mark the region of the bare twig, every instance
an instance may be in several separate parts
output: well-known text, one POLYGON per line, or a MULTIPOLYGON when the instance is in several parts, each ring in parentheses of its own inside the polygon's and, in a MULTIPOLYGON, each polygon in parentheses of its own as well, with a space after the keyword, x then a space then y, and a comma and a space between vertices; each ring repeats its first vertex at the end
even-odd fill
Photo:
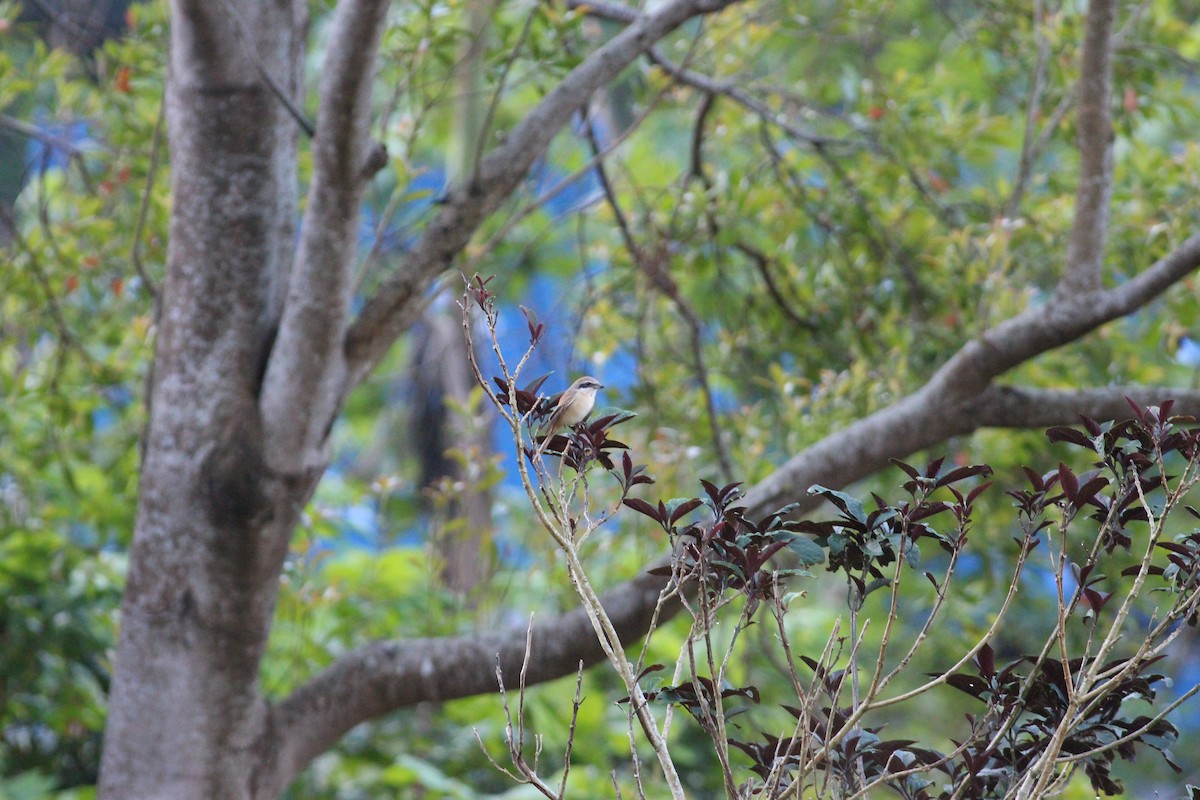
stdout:
POLYGON ((565 797, 566 785, 571 765, 571 756, 576 733, 579 711, 582 704, 582 686, 585 664, 580 660, 577 673, 575 691, 572 702, 572 710, 567 739, 563 759, 563 769, 558 791, 559 796, 565 797))
POLYGON ((284 89, 266 67, 252 42, 248 32, 246 22, 230 0, 221 0, 225 11, 234 22, 234 28, 247 56, 252 62, 261 79, 291 117, 310 139, 316 136, 316 127, 306 116, 294 100, 289 92, 284 89))
POLYGON ((142 241, 155 181, 162 142, 162 130, 165 118, 165 83, 164 91, 151 141, 150 157, 146 180, 139 206, 138 218, 133 235, 130 257, 137 273, 149 294, 156 300, 158 295, 156 284, 147 272, 141 257, 142 241))
MULTIPOLYGON (((745 90, 743 83, 732 79, 720 80, 692 70, 666 57, 660 48, 656 47, 647 51, 647 58, 680 84, 694 88, 709 96, 719 95, 727 97, 785 133, 790 140, 820 148, 840 144, 848 144, 844 140, 820 136, 800 129, 789 123, 774 109, 745 90)), ((589 15, 616 22, 630 23, 637 18, 638 12, 630 7, 606 2, 588 2, 584 0, 568 0, 568 7, 582 10, 589 15)))
POLYGON ((0 127, 5 128, 23 136, 37 140, 53 148, 61 150, 72 159, 82 158, 85 153, 73 143, 63 138, 50 133, 36 126, 2 113, 0 113, 0 127))
POLYGON ((652 243, 649 248, 641 246, 635 239, 628 221, 620 205, 600 155, 600 147, 591 120, 585 122, 586 136, 593 153, 597 176, 605 198, 614 216, 619 231, 631 259, 646 278, 650 286, 669 300, 674 305, 688 327, 692 369, 704 399, 714 449, 725 481, 731 481, 733 473, 732 462, 720 429, 720 420, 702 349, 703 327, 697 314, 681 293, 677 284, 670 276, 668 247, 662 243, 652 243))
POLYGON ((782 292, 771 272, 770 264, 771 260, 763 251, 748 243, 740 241, 733 246, 740 252, 748 258, 756 267, 771 297, 784 316, 797 327, 807 332, 816 332, 820 326, 814 320, 801 316, 783 296, 782 292))

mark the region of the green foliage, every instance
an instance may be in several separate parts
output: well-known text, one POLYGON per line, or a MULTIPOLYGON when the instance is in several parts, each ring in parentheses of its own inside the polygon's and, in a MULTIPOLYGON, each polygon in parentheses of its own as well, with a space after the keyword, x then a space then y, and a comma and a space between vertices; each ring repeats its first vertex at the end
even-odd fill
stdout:
MULTIPOLYGON (((1082 11, 1070 4, 1034 19, 1027 3, 778 2, 752 4, 686 27, 661 46, 661 55, 704 75, 737 82, 766 112, 720 97, 702 114, 703 93, 675 83, 663 68, 640 64, 591 102, 615 202, 639 251, 632 254, 593 183, 588 212, 567 218, 540 205, 555 182, 587 171, 595 154, 581 136, 561 135, 547 157, 551 179, 528 182, 468 249, 462 267, 495 273, 507 293, 522 297, 533 274, 561 278, 560 310, 584 308, 576 349, 599 367, 626 356, 637 360, 639 382, 615 401, 640 413, 621 436, 650 458, 663 497, 686 495, 701 477, 719 484, 713 427, 722 430, 734 474, 749 483, 768 474, 781 459, 916 388, 961 341, 1018 310, 1044 303, 1060 272, 1077 174, 1072 115, 1047 128, 1075 88, 1082 11), (1032 117, 1043 145, 1019 194, 1015 184, 1041 42, 1048 54, 1032 117)), ((148 2, 131 9, 132 30, 81 65, 17 27, 0 32, 0 108, 49 132, 86 121, 89 136, 66 164, 35 175, 17 198, 17 236, 0 282, 0 623, 0 797, 35 796, 93 779, 123 557, 133 529, 142 395, 154 325, 150 285, 162 281, 170 175, 159 125, 166 46, 167 6, 148 2)), ((392 379, 406 355, 398 351, 375 379, 352 396, 337 432, 339 470, 321 486, 288 562, 262 681, 276 698, 355 645, 375 638, 452 635, 568 607, 575 601, 561 564, 502 485, 499 522, 521 562, 501 564, 474 605, 441 589, 411 457, 391 447, 401 424, 392 379), (365 507, 379 532, 369 551, 331 547, 365 507)), ((1122 282, 1194 231, 1200 209, 1194 73, 1200 34, 1186 10, 1161 1, 1120 19, 1125 40, 1116 63, 1117 164, 1108 281, 1122 282)), ((413 185, 438 165, 455 130, 456 66, 471 35, 468 3, 425 0, 393 7, 382 48, 376 135, 387 144, 392 162, 368 192, 380 233, 404 240, 426 221, 434 191, 413 185)), ((488 697, 404 712, 358 730, 288 792, 292 798, 526 796, 493 770, 470 732, 475 727, 492 755, 504 750, 498 702, 488 697)), ((503 77, 484 148, 510 130, 536 100, 618 26, 556 4, 492 4, 480 78, 488 102, 503 77)), ((1187 384, 1193 375, 1169 358, 1180 338, 1200 325, 1195 283, 1185 283, 1140 315, 1014 371, 1012 379, 1039 386, 1096 386, 1115 382, 1187 384)), ((572 787, 583 796, 605 796, 627 745, 611 677, 586 675, 572 787)), ((962 639, 979 636, 991 622, 998 566, 1012 554, 986 547, 929 645, 927 666, 946 662, 962 639)), ((624 521, 618 534, 592 543, 596 573, 606 583, 636 574, 670 537, 650 521, 624 521)), ((1039 436, 990 431, 950 444, 952 464, 988 462, 1007 486, 1046 448, 1039 436)), ((575 684, 569 679, 530 691, 532 721, 556 753, 575 684)), ((680 761, 699 796, 720 791, 704 737, 680 732, 680 761)), ((799 650, 819 648, 838 610, 813 601, 787 631, 799 650)), ((987 494, 978 500, 977 538, 1007 542, 1013 526, 1004 500, 987 494)), ((746 683, 778 681, 765 647, 745 648, 746 683)), ((672 660, 688 634, 677 624, 656 634, 647 658, 672 660)), ((363 293, 396 264, 382 244, 364 266, 363 293)), ((321 64, 320 36, 331 2, 313 5, 312 78, 321 64)), ((1032 627, 1048 600, 1032 591, 1021 595, 1020 623, 1032 627)), ((894 720, 936 727, 945 709, 937 702, 894 720)), ((478 454, 460 454, 496 487, 500 467, 478 454)), ((814 580, 807 600, 846 591, 844 585, 814 580)), ((791 545, 811 570, 820 569, 811 545, 791 545)))
MULTIPOLYGON (((959 797, 1000 798, 1057 793, 1082 774, 1097 794, 1118 795, 1125 791, 1113 765, 1154 749, 1176 773, 1184 771, 1171 753, 1180 733, 1155 700, 1170 681, 1155 670, 1184 623, 1194 627, 1200 614, 1200 530, 1178 520, 1181 505, 1200 479, 1200 435, 1193 417, 1173 417, 1168 401, 1160 407, 1135 408, 1136 419, 1118 423, 1083 420, 1083 430, 1058 426, 1047 431, 1048 441, 1072 444, 1098 459, 1093 469, 1078 473, 1063 464, 1044 474, 1025 468, 1027 488, 1010 490, 1020 531, 1007 594, 991 623, 954 667, 921 674, 907 690, 884 692, 896 677, 913 679, 912 662, 949 598, 957 598, 956 567, 968 547, 975 501, 990 487, 972 479, 992 473, 984 466, 948 468, 937 458, 923 469, 900 463, 906 500, 892 505, 875 493, 869 505, 850 493, 812 486, 837 514, 826 520, 787 520, 788 506, 757 521, 748 517, 736 485, 721 487, 703 481, 704 497, 653 503, 627 496, 622 503, 659 524, 674 542, 672 563, 655 571, 695 585, 697 597, 688 603, 694 630, 674 672, 685 679, 673 685, 658 676, 662 663, 640 672, 646 698, 682 708, 710 738, 731 791, 780 798, 811 790, 815 796, 844 797, 885 787, 910 800, 959 797), (805 653, 788 640, 785 617, 796 612, 794 581, 812 576, 806 569, 780 569, 767 561, 799 540, 817 549, 829 572, 839 574, 847 585, 848 631, 834 626, 825 645, 805 653), (1031 637, 1033 650, 1001 664, 990 641, 1002 637, 1023 572, 1041 558, 1058 595, 1031 637), (878 733, 897 721, 895 711, 945 684, 978 701, 944 751, 945 729, 885 741, 878 733), (763 691, 739 669, 729 670, 738 633, 756 623, 776 626, 781 637, 764 645, 781 652, 767 667, 790 678, 763 691), (936 592, 906 625, 896 623, 917 595, 906 576, 924 567, 918 543, 930 541, 950 556, 947 563, 923 575, 936 592), (794 721, 763 725, 759 704, 784 710, 794 721), (750 758, 749 774, 728 762, 730 746, 750 758), (883 620, 879 638, 867 636, 872 614, 883 620), (1147 598, 1147 578, 1169 599, 1147 598), (702 644, 707 664, 687 650, 702 644), (798 675, 797 658, 812 675, 798 675), (1168 540, 1167 529, 1184 530, 1168 540)), ((623 474, 649 478, 626 462, 623 474)), ((1200 687, 1190 687, 1179 700, 1190 699, 1200 687)), ((921 726, 910 716, 902 730, 921 726)))
MULTIPOLYGON (((131 271, 132 232, 138 230, 139 204, 150 177, 150 139, 158 117, 165 18, 162 8, 140 7, 132 13, 138 26, 128 39, 107 45, 87 68, 17 28, 4 33, 0 53, 0 102, 8 113, 28 112, 59 150, 56 160, 38 165, 16 200, 16 235, 0 278, 0 519, 0 715, 0 797, 34 797, 95 782, 124 564, 136 507, 137 439, 145 419, 141 402, 153 313, 144 282, 131 271), (71 126, 87 125, 87 139, 66 144, 71 126)), ((158 169, 139 257, 156 280, 165 254, 165 180, 158 169)))
MULTIPOLYGON (((701 97, 690 89, 676 89, 663 101, 650 84, 638 98, 667 108, 635 134, 610 173, 636 241, 671 253, 666 266, 683 299, 703 319, 702 358, 721 407, 739 409, 729 434, 749 478, 758 477, 780 458, 917 387, 965 336, 1045 298, 1060 272, 1075 184, 1074 137, 1069 122, 1046 131, 1046 121, 1073 90, 1079 42, 1077 10, 1062 10, 1032 25, 1027 5, 957 7, 938 16, 919 4, 827 4, 816 10, 784 3, 765 8, 747 24, 737 13, 714 20, 693 51, 663 49, 703 74, 758 76, 745 89, 773 110, 765 120, 726 97, 715 99, 696 136, 704 180, 688 173, 697 154, 677 145, 701 97), (1037 49, 1036 37, 1046 38, 1052 55, 1039 93, 1034 134, 1046 139, 1018 198, 1014 188, 1037 49)), ((1168 196, 1181 186, 1163 173, 1183 177, 1190 102, 1180 69, 1166 67, 1169 51, 1183 40, 1177 21, 1159 7, 1131 24, 1132 44, 1119 54, 1117 85, 1135 98, 1120 107, 1112 281, 1121 281, 1181 240, 1197 219, 1195 197, 1168 196)), ((646 270, 619 247, 608 220, 587 226, 587 236, 613 261, 595 310, 605 321, 587 326, 585 348, 607 353, 636 341, 638 361, 655 365, 635 399, 665 429, 687 425, 692 443, 711 442, 697 370, 688 353, 691 337, 671 297, 656 289, 646 270)), ((1167 295, 1163 314, 1143 315, 1116 335, 1096 337, 1041 360, 1015 377, 1036 384, 1092 385, 1160 380, 1181 331, 1168 308, 1194 319, 1194 294, 1180 289, 1167 295)))
POLYGON ((0 594, 6 598, 0 624, 0 717, 6 720, 0 757, 0 776, 22 776, 11 785, 0 784, 14 797, 37 796, 31 786, 68 786, 95 781, 109 675, 107 655, 113 644, 114 612, 119 600, 123 558, 82 548, 48 529, 20 530, 10 528, 0 540, 0 594))

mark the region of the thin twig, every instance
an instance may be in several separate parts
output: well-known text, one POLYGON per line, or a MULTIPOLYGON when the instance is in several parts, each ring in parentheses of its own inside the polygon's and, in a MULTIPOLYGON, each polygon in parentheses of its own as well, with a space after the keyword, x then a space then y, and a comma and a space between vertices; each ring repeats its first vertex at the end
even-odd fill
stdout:
POLYGON ((628 221, 620 205, 603 163, 599 158, 600 147, 590 118, 584 121, 586 136, 596 162, 595 170, 605 198, 614 215, 618 229, 632 261, 647 278, 652 288, 671 301, 688 327, 693 372, 699 384, 705 404, 712 440, 724 480, 732 481, 733 470, 732 461, 720 428, 720 419, 702 350, 703 326, 695 312, 680 292, 677 284, 669 275, 669 255, 664 245, 655 246, 652 252, 638 244, 634 238, 628 221))
POLYGON ((7 114, 0 113, 0 126, 23 136, 37 140, 53 148, 61 150, 73 159, 82 158, 84 154, 82 150, 71 142, 63 138, 47 132, 36 126, 12 117, 7 114))
POLYGON ((512 46, 503 66, 485 114, 478 138, 474 145, 474 155, 470 166, 472 184, 479 180, 479 169, 494 120, 511 69, 528 39, 534 21, 541 9, 540 0, 532 5, 517 40, 512 46))
POLYGON ((142 242, 160 156, 162 140, 162 129, 164 124, 166 103, 165 99, 166 87, 165 82, 157 118, 152 137, 149 162, 145 186, 139 206, 138 218, 133 235, 130 257, 137 273, 152 298, 157 301, 158 293, 156 284, 147 271, 141 257, 142 242))
POLYGON ((234 23, 234 30, 248 57, 254 65, 256 70, 271 92, 310 139, 316 136, 315 124, 310 121, 289 95, 268 71, 253 44, 245 22, 230 0, 221 0, 224 9, 234 23))

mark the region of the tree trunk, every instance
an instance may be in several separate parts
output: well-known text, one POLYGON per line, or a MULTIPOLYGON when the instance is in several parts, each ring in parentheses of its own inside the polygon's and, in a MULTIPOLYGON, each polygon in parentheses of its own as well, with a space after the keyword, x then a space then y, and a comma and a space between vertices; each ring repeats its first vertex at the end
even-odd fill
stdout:
POLYGON ((257 688, 259 667, 277 595, 279 571, 297 515, 312 490, 316 473, 268 467, 258 398, 294 249, 296 124, 259 76, 260 67, 293 97, 298 93, 305 13, 303 2, 175 4, 168 109, 174 198, 166 279, 163 285, 137 519, 123 606, 99 788, 101 798, 248 798, 260 795, 260 769, 270 759, 260 750, 268 709, 257 688))
POLYGON ((492 544, 492 491, 479 488, 480 477, 472 472, 484 469, 492 450, 490 422, 481 402, 469 411, 470 398, 475 385, 467 360, 466 346, 459 322, 445 309, 436 309, 427 314, 419 336, 415 337, 412 370, 413 391, 410 441, 414 444, 421 467, 421 486, 427 493, 446 481, 462 485, 448 490, 443 502, 430 503, 427 508, 436 536, 435 546, 440 557, 442 578, 445 586, 473 604, 477 590, 490 574, 494 554, 492 544), (459 458, 453 457, 449 451, 458 450, 459 458))
MULTIPOLYGON (((297 118, 307 22, 305 0, 172 0, 167 120, 171 151, 173 201, 166 277, 158 294, 157 335, 135 529, 120 626, 98 795, 101 799, 275 798, 306 765, 354 725, 409 703, 491 690, 498 653, 514 668, 524 652, 524 627, 476 637, 369 645, 352 652, 273 708, 259 693, 258 678, 291 531, 327 464, 328 434, 345 396, 415 319, 424 292, 470 239, 480 223, 508 197, 583 102, 662 37, 693 16, 717 12, 731 0, 669 0, 602 45, 555 86, 478 164, 477 179, 451 188, 414 247, 350 322, 362 187, 387 162, 386 153, 370 146, 369 119, 375 59, 388 5, 387 0, 340 0, 328 29, 304 218, 297 235, 297 137, 310 124, 297 118), (425 674, 443 654, 442 673, 425 674), (419 663, 420 680, 409 678, 410 664, 419 663)), ((581 612, 554 619, 536 638, 536 646, 569 650, 542 662, 559 674, 599 655, 589 620, 581 612)), ((646 631, 658 590, 644 585, 611 600, 622 637, 646 631)))

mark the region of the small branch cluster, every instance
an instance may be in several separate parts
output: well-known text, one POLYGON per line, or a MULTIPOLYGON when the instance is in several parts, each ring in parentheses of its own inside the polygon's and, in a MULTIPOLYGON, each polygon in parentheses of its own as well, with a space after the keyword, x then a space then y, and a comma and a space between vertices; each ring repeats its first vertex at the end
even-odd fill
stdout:
POLYGON ((911 661, 943 607, 960 550, 965 546, 973 504, 987 484, 961 491, 954 485, 991 472, 986 466, 968 466, 940 473, 940 458, 921 470, 898 463, 911 479, 904 484, 910 500, 893 507, 877 496, 872 511, 850 494, 815 485, 809 492, 830 502, 838 511, 837 518, 825 521, 791 520, 798 504, 789 504, 756 521, 747 517, 736 485, 719 488, 704 482, 706 497, 653 506, 641 500, 626 500, 626 505, 656 520, 677 544, 672 569, 676 586, 694 584, 696 600, 688 605, 694 620, 682 661, 692 677, 680 685, 661 687, 654 696, 680 704, 711 737, 724 772, 728 796, 790 796, 798 790, 816 790, 823 796, 845 797, 879 784, 892 771, 932 764, 943 758, 908 741, 881 742, 876 730, 862 725, 865 714, 930 690, 943 681, 935 679, 908 695, 885 697, 883 693, 911 661), (780 704, 795 721, 790 731, 736 739, 726 731, 731 718, 748 710, 745 704, 726 705, 731 697, 761 703, 758 687, 732 685, 730 678, 737 637, 764 610, 778 635, 784 668, 799 704, 780 704), (809 568, 821 563, 846 578, 852 630, 847 638, 836 625, 818 658, 793 654, 785 621, 799 594, 788 591, 790 581, 811 577, 809 568), (942 579, 924 572, 938 594, 916 638, 892 668, 886 668, 891 640, 896 637, 902 566, 919 566, 921 539, 930 539, 950 555, 942 579), (860 681, 860 667, 868 667, 864 646, 869 619, 859 618, 869 594, 890 589, 887 619, 867 684, 860 681), (741 608, 732 636, 723 641, 716 634, 722 610, 741 600, 741 608), (728 756, 731 747, 749 756, 755 778, 739 779, 728 756), (956 522, 951 532, 938 531, 929 520, 948 511, 956 522), (679 523, 687 513, 704 505, 713 513, 704 522, 679 523), (771 560, 786 551, 799 566, 782 569, 771 560), (808 666, 814 676, 806 682, 795 666, 798 661, 808 666), (943 489, 953 500, 937 500, 932 496, 943 489), (834 669, 839 660, 849 665, 834 669))
MULTIPOLYGON (((1200 436, 1191 418, 1171 416, 1171 402, 1145 408, 1133 403, 1134 419, 1106 424, 1084 417, 1083 428, 1051 427, 1047 439, 1084 448, 1097 460, 1082 474, 1063 464, 1045 473, 1026 468, 1029 487, 1012 491, 1019 527, 1007 591, 986 631, 951 665, 920 680, 915 688, 898 689, 902 675, 912 683, 914 659, 953 595, 960 556, 969 543, 973 513, 992 470, 983 464, 947 468, 940 457, 921 467, 893 462, 906 475, 898 504, 873 494, 869 502, 824 486, 761 517, 751 514, 739 485, 702 482, 702 496, 654 502, 630 495, 631 489, 654 482, 608 432, 634 415, 614 410, 538 445, 537 430, 555 401, 539 394, 543 377, 516 388, 529 351, 510 372, 495 339, 496 311, 486 281, 474 279, 464 297, 464 309, 482 308, 501 373, 489 395, 510 426, 522 459, 520 473, 535 514, 559 547, 605 653, 626 688, 635 776, 643 796, 633 733, 635 723, 654 748, 674 796, 682 796, 667 740, 676 707, 693 720, 710 740, 728 797, 864 797, 882 786, 911 799, 1052 797, 1080 772, 1098 793, 1115 794, 1123 790, 1111 770, 1117 756, 1132 760, 1143 746, 1156 750, 1177 770, 1169 748, 1177 733, 1165 715, 1199 690, 1192 689, 1156 714, 1132 714, 1128 700, 1152 702, 1164 676, 1152 669, 1183 628, 1200 620, 1200 527, 1168 541, 1166 521, 1180 508, 1200 519, 1182 500, 1199 478, 1200 436), (590 533, 623 509, 634 510, 663 528, 672 546, 672 558, 649 571, 667 581, 659 601, 682 604, 693 620, 674 667, 658 664, 631 663, 600 606, 577 550, 590 533), (949 687, 981 704, 949 747, 881 736, 881 711, 949 687), (1053 578, 1056 612, 1039 650, 999 663, 993 645, 1031 562, 1053 578), (834 624, 820 653, 794 653, 787 622, 805 594, 792 588, 819 564, 845 581, 848 617, 834 624), (747 673, 738 657, 742 634, 755 622, 769 625, 779 650, 772 659, 787 678, 786 698, 767 697, 758 686, 734 679, 747 673), (786 728, 754 735, 749 724, 733 720, 773 701, 793 720, 786 728), (921 590, 904 578, 916 570, 934 590, 922 619, 901 615, 902 595, 921 590), (601 504, 586 478, 597 465, 617 480, 617 499, 601 504), (829 519, 794 519, 802 503, 817 497, 835 511, 829 519), (1141 605, 1152 586, 1172 598, 1148 614, 1141 605), (922 568, 922 544, 941 552, 937 571, 922 568), (562 466, 554 477, 543 462, 546 455, 559 455, 562 466), (666 707, 660 722, 649 709, 666 707)), ((539 785, 520 748, 510 735, 510 754, 518 780, 539 785)), ((531 352, 545 332, 528 311, 531 352)))
POLYGON ((527 630, 525 656, 520 674, 515 716, 510 706, 501 666, 497 662, 496 679, 504 707, 505 721, 505 740, 513 770, 503 767, 492 758, 476 731, 476 738, 488 759, 495 767, 518 783, 531 785, 540 793, 551 800, 562 800, 566 795, 566 787, 571 765, 571 753, 574 740, 574 732, 582 699, 583 662, 578 667, 570 725, 570 733, 563 758, 563 768, 556 788, 539 776, 539 767, 542 750, 541 738, 535 736, 532 760, 526 756, 525 713, 526 683, 532 646, 532 619, 527 630))
MULTIPOLYGON (((882 785, 907 798, 1008 798, 1054 796, 1081 769, 1097 793, 1118 794, 1123 788, 1111 773, 1115 757, 1134 759, 1139 744, 1156 750, 1178 771, 1169 749, 1178 732, 1165 716, 1198 691, 1195 687, 1152 716, 1129 714, 1127 700, 1153 701, 1164 676, 1151 670, 1186 624, 1196 624, 1200 591, 1200 532, 1195 530, 1164 542, 1165 522, 1195 483, 1200 440, 1190 418, 1172 418, 1169 401, 1161 407, 1135 408, 1136 418, 1119 424, 1083 419, 1083 429, 1052 427, 1047 438, 1087 448, 1099 458, 1093 469, 1079 475, 1063 464, 1044 475, 1027 469, 1031 489, 1012 491, 1023 531, 1007 596, 989 630, 958 663, 913 690, 888 697, 884 690, 910 663, 947 598, 960 551, 966 546, 973 504, 988 484, 963 490, 954 485, 990 472, 985 466, 964 467, 943 472, 940 458, 921 470, 897 463, 910 479, 902 485, 910 500, 894 506, 875 495, 873 511, 851 495, 813 486, 839 513, 831 520, 780 524, 776 515, 749 526, 721 494, 708 494, 720 517, 703 529, 684 529, 696 542, 721 542, 705 552, 716 568, 696 571, 701 598, 735 589, 747 599, 746 610, 761 601, 774 614, 799 704, 783 706, 797 721, 791 733, 713 742, 720 751, 730 744, 750 757, 756 779, 742 783, 731 796, 783 797, 800 789, 824 797, 859 797, 882 785), (809 565, 821 560, 847 580, 851 628, 848 637, 835 628, 819 658, 799 656, 813 676, 806 684, 792 668, 778 578, 804 574, 794 569, 765 573, 761 561, 763 529, 779 529, 768 548, 790 547, 809 565), (944 686, 962 691, 984 705, 983 713, 967 715, 967 733, 948 754, 910 740, 883 740, 867 719, 880 710, 944 686), (1057 616, 1040 651, 998 666, 989 640, 999 630, 1028 560, 1038 549, 1047 550, 1057 590, 1057 616), (885 666, 895 636, 903 564, 919 565, 918 541, 929 538, 950 555, 942 580, 923 573, 938 593, 927 616, 905 652, 889 671, 885 666), (883 633, 873 658, 865 652, 866 597, 879 590, 890 590, 883 633), (1141 624, 1133 615, 1151 577, 1160 578, 1174 599, 1141 624), (1098 569, 1136 546, 1141 560, 1111 582, 1098 569), (1085 517, 1095 523, 1082 559, 1069 556, 1085 517), (955 521, 950 531, 938 531, 930 521, 950 511, 955 521), (1068 624, 1075 618, 1086 625, 1083 637, 1068 624), (939 489, 950 493, 951 501, 931 498, 939 489), (1099 585, 1115 582, 1119 589, 1102 593, 1099 585), (737 556, 729 557, 731 539, 740 545, 737 556), (1121 641, 1133 641, 1132 652, 1122 652, 1121 641), (749 575, 734 564, 758 567, 749 575)), ((726 697, 761 699, 758 688, 730 686, 725 679, 731 645, 712 676, 691 681, 705 701, 698 703, 677 687, 662 689, 712 734, 738 709, 721 709, 726 697), (722 692, 701 690, 720 684, 722 692)), ((629 503, 674 533, 677 515, 640 501, 629 503)), ((695 635, 712 647, 711 615, 696 615, 695 635)), ((685 562, 694 570, 705 561, 692 546, 685 562)))
MULTIPOLYGON (((469 281, 461 303, 471 365, 477 380, 509 426, 519 455, 519 476, 537 520, 564 555, 568 572, 608 661, 622 681, 633 702, 633 717, 655 752, 673 798, 684 798, 684 789, 667 746, 665 732, 653 716, 617 630, 590 581, 580 556, 580 548, 592 532, 609 520, 632 487, 650 481, 625 453, 618 468, 610 451, 628 447, 607 437, 608 429, 635 416, 628 412, 603 413, 593 423, 582 422, 563 436, 548 432, 548 438, 535 448, 536 434, 554 408, 557 398, 538 395, 544 376, 518 390, 517 381, 546 329, 526 310, 530 345, 511 370, 496 338, 497 311, 487 280, 476 277, 469 281), (500 392, 492 392, 473 353, 471 310, 482 310, 491 346, 502 375, 494 381, 500 392), (602 509, 588 485, 587 473, 598 464, 620 481, 620 498, 602 509), (562 456, 558 474, 552 477, 544 458, 550 453, 562 456), (564 476, 562 467, 570 467, 574 477, 564 476)), ((630 731, 631 757, 637 759, 635 738, 630 731)), ((658 598, 660 607, 669 600, 666 591, 658 598)))

